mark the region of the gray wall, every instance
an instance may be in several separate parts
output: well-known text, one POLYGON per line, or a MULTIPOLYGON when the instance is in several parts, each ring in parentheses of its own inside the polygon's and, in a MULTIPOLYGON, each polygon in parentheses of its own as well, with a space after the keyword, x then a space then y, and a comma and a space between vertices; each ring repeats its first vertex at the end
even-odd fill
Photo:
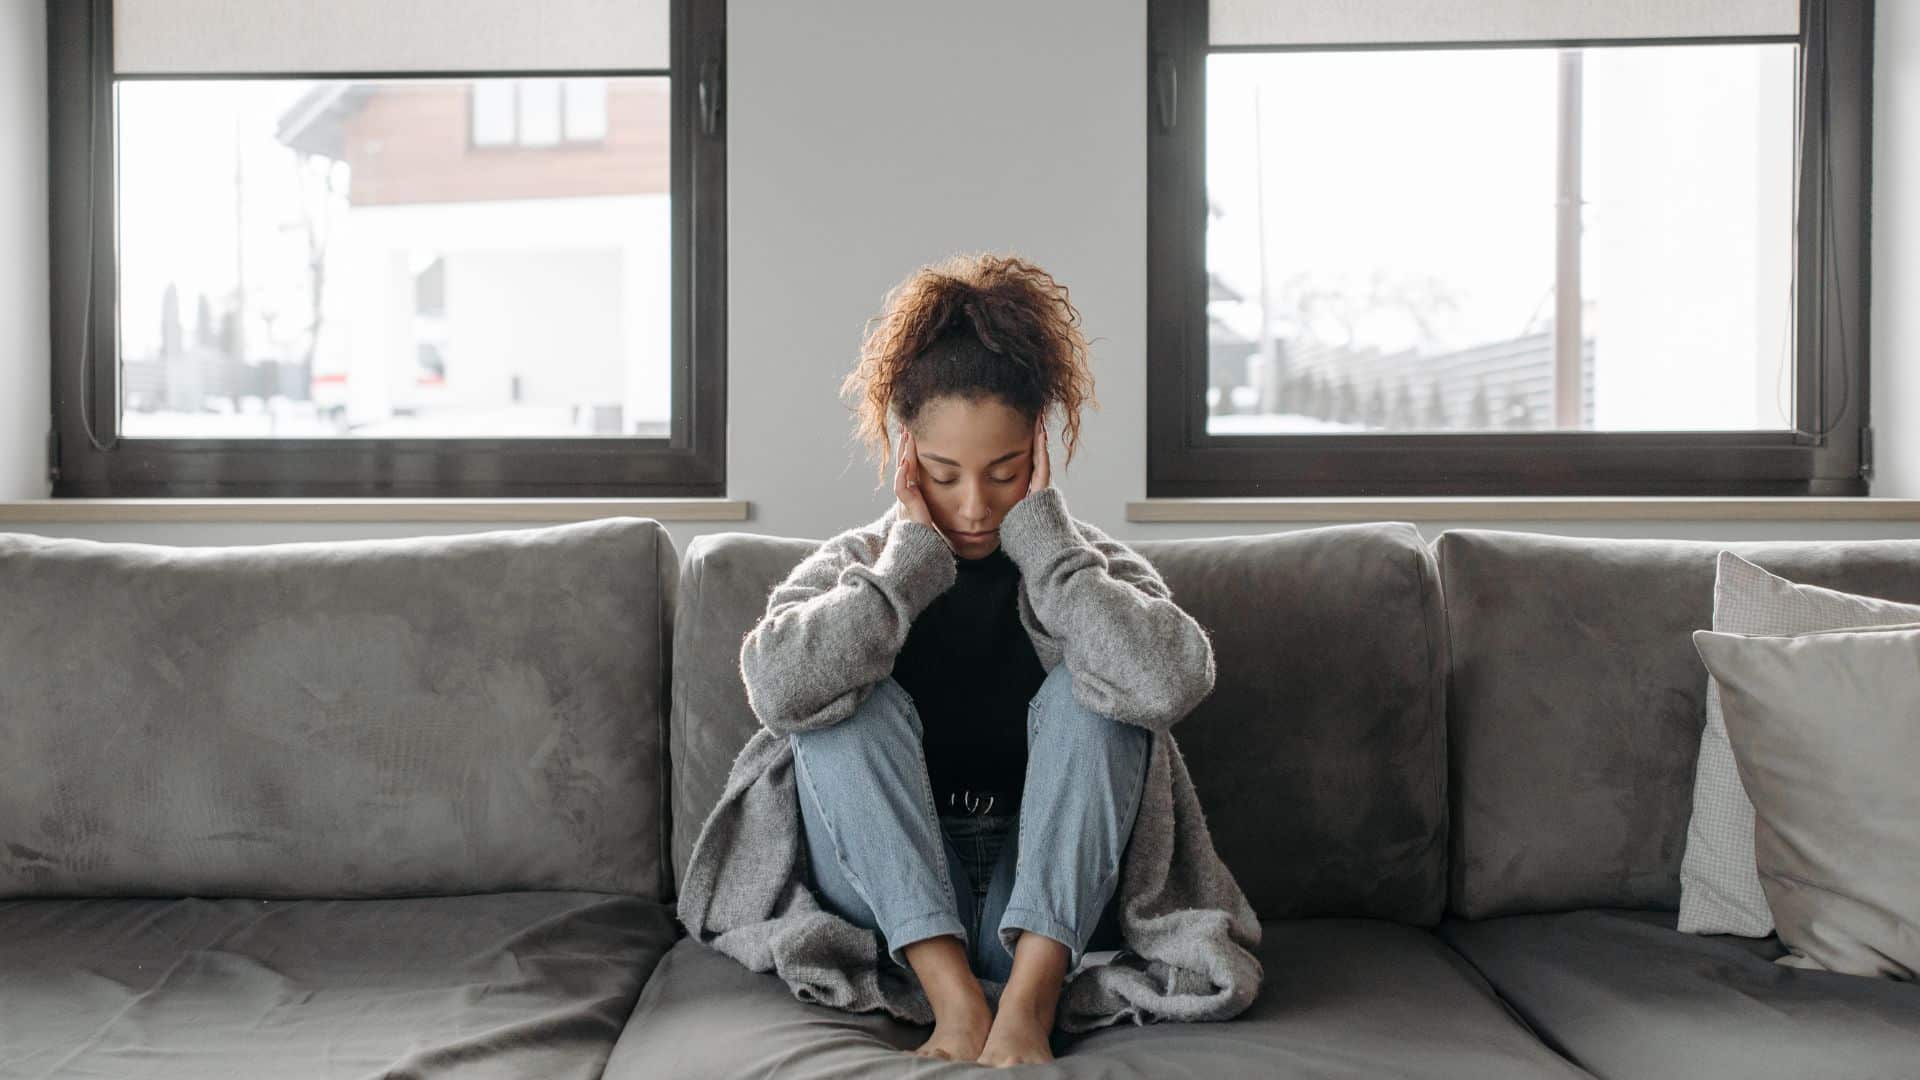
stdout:
MULTIPOLYGON (((1089 329, 1100 409, 1085 414, 1081 455, 1067 468, 1056 443, 1055 478, 1074 512, 1127 538, 1267 531, 1296 525, 1143 525, 1124 522, 1124 503, 1145 494, 1145 0, 981 0, 963 5, 841 0, 829 5, 730 0, 730 496, 753 502, 754 520, 742 523, 672 523, 674 540, 731 529, 820 537, 879 515, 891 499, 852 436, 851 413, 836 393, 886 289, 919 265, 954 250, 1014 249, 1046 266, 1068 285, 1089 329)), ((44 235, 38 245, 0 246, 0 280, 28 313, 26 337, 0 357, 0 384, 22 387, 21 420, 0 426, 0 497, 39 496, 45 357, 44 235)), ((67 535, 197 543, 412 534, 483 526, 128 525, 23 527, 67 535)), ((1920 535, 1920 525, 1661 522, 1503 524, 1565 533, 1759 538, 1920 535)), ((1884 457, 1879 494, 1920 495, 1920 444, 1893 437, 1894 415, 1920 416, 1915 374, 1906 363, 1905 384, 1884 369, 1875 374, 1884 457)), ((6 129, 0 200, 9 221, 43 196, 44 138, 36 112, 33 125, 6 129)), ((1876 210, 1903 231, 1880 237, 1876 264, 1914 280, 1916 195, 1909 183, 1881 194, 1876 210)), ((1904 152, 1909 179, 1920 151, 1920 112, 1909 104, 1880 135, 1883 180, 1904 152)), ((39 0, 0 0, 8 4, 1 55, 28 53, 40 64, 39 0)), ((1892 27, 1905 71, 1881 74, 1881 88, 1914 86, 1916 18, 1883 2, 1881 20, 1892 27)), ((1882 370, 1920 341, 1920 326, 1909 319, 1877 325, 1875 345, 1882 370)), ((1883 317, 1899 293, 1878 293, 1875 314, 1883 317)), ((40 75, 13 79, 39 88, 40 75)))
POLYGON ((1091 336, 1100 410, 1085 414, 1082 455, 1056 477, 1077 513, 1118 522, 1123 500, 1145 494, 1145 20, 1142 0, 988 0, 960 5, 843 0, 827 5, 735 0, 730 6, 730 495, 755 501, 756 528, 796 535, 826 532, 882 513, 892 499, 851 437, 851 413, 835 392, 886 289, 921 264, 954 250, 1014 249, 1046 267, 1067 285, 1091 336))
POLYGON ((44 439, 48 427, 49 379, 48 247, 45 32, 44 7, 41 0, 0 0, 0 498, 43 497, 48 493, 44 439))
POLYGON ((1876 5, 1875 88, 1875 138, 1873 166, 1871 343, 1872 351, 1871 394, 1877 458, 1872 490, 1875 495, 1920 497, 1920 124, 1920 5, 1910 0, 1880 0, 1876 5))

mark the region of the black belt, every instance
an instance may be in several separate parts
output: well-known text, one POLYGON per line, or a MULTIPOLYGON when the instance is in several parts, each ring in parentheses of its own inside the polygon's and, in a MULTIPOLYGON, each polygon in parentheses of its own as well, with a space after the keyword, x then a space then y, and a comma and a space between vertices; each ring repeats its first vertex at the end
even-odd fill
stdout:
POLYGON ((1011 814, 1017 811, 1020 801, 1020 791, 982 790, 960 787, 935 792, 936 811, 943 817, 999 816, 1011 814))

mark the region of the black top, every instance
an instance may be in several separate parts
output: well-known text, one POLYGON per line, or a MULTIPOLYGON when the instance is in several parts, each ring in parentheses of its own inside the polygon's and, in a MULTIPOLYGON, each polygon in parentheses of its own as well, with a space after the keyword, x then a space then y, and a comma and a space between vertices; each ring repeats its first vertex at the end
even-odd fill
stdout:
POLYGON ((891 674, 912 696, 923 725, 923 744, 938 810, 945 814, 947 792, 967 790, 1019 793, 1025 774, 1027 709, 1046 676, 1018 613, 1019 568, 1003 549, 977 559, 957 558, 957 580, 916 618, 891 674))

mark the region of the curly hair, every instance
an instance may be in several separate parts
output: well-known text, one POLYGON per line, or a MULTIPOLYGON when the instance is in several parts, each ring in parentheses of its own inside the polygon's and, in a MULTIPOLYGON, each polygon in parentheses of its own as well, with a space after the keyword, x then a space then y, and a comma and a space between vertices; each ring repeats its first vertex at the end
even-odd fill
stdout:
POLYGON ((1098 410, 1079 313, 1068 298, 1067 289, 1041 268, 1016 256, 962 253, 920 269, 886 293, 881 314, 870 319, 858 364, 843 382, 841 394, 857 396, 857 434, 878 455, 881 484, 886 482, 891 446, 888 419, 910 428, 929 404, 949 395, 972 401, 997 399, 1033 422, 1057 404, 1063 415, 1062 440, 1070 463, 1079 439, 1080 411, 1088 404, 1098 410))

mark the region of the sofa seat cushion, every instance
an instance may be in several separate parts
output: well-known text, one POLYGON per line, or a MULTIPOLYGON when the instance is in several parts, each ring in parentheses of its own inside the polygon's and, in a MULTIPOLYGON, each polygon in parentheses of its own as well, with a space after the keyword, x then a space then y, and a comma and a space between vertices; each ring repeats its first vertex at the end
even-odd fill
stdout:
MULTIPOLYGON (((1425 930, 1375 920, 1302 920, 1265 923, 1260 956, 1267 969, 1262 995, 1244 1015, 1224 1023, 1117 1026, 1074 1038, 1056 1037, 1054 1066, 1023 1068, 1019 1075, 1041 1077, 1229 1078, 1424 1076, 1473 1078, 1585 1076, 1532 1037, 1464 961, 1425 930)), ((607 1067, 607 1080, 758 1076, 794 1078, 981 1076, 972 1065, 933 1063, 904 1054, 924 1041, 931 1029, 902 1025, 878 1013, 852 1014, 796 1000, 774 975, 753 973, 707 947, 685 939, 671 950, 645 991, 607 1067)))
POLYGON ((1588 910, 1444 923, 1439 933, 1472 962, 1549 1045, 1603 1078, 1828 1078, 1913 1076, 1920 1065, 1920 985, 1787 967, 1772 962, 1785 953, 1778 940, 1681 934, 1675 912, 1588 910))
POLYGON ((598 1077, 644 981, 675 937, 670 912, 658 903, 608 894, 527 892, 435 898, 313 901, 218 899, 56 899, 0 902, 0 1076, 202 1078, 218 1076, 331 1077, 598 1077))

